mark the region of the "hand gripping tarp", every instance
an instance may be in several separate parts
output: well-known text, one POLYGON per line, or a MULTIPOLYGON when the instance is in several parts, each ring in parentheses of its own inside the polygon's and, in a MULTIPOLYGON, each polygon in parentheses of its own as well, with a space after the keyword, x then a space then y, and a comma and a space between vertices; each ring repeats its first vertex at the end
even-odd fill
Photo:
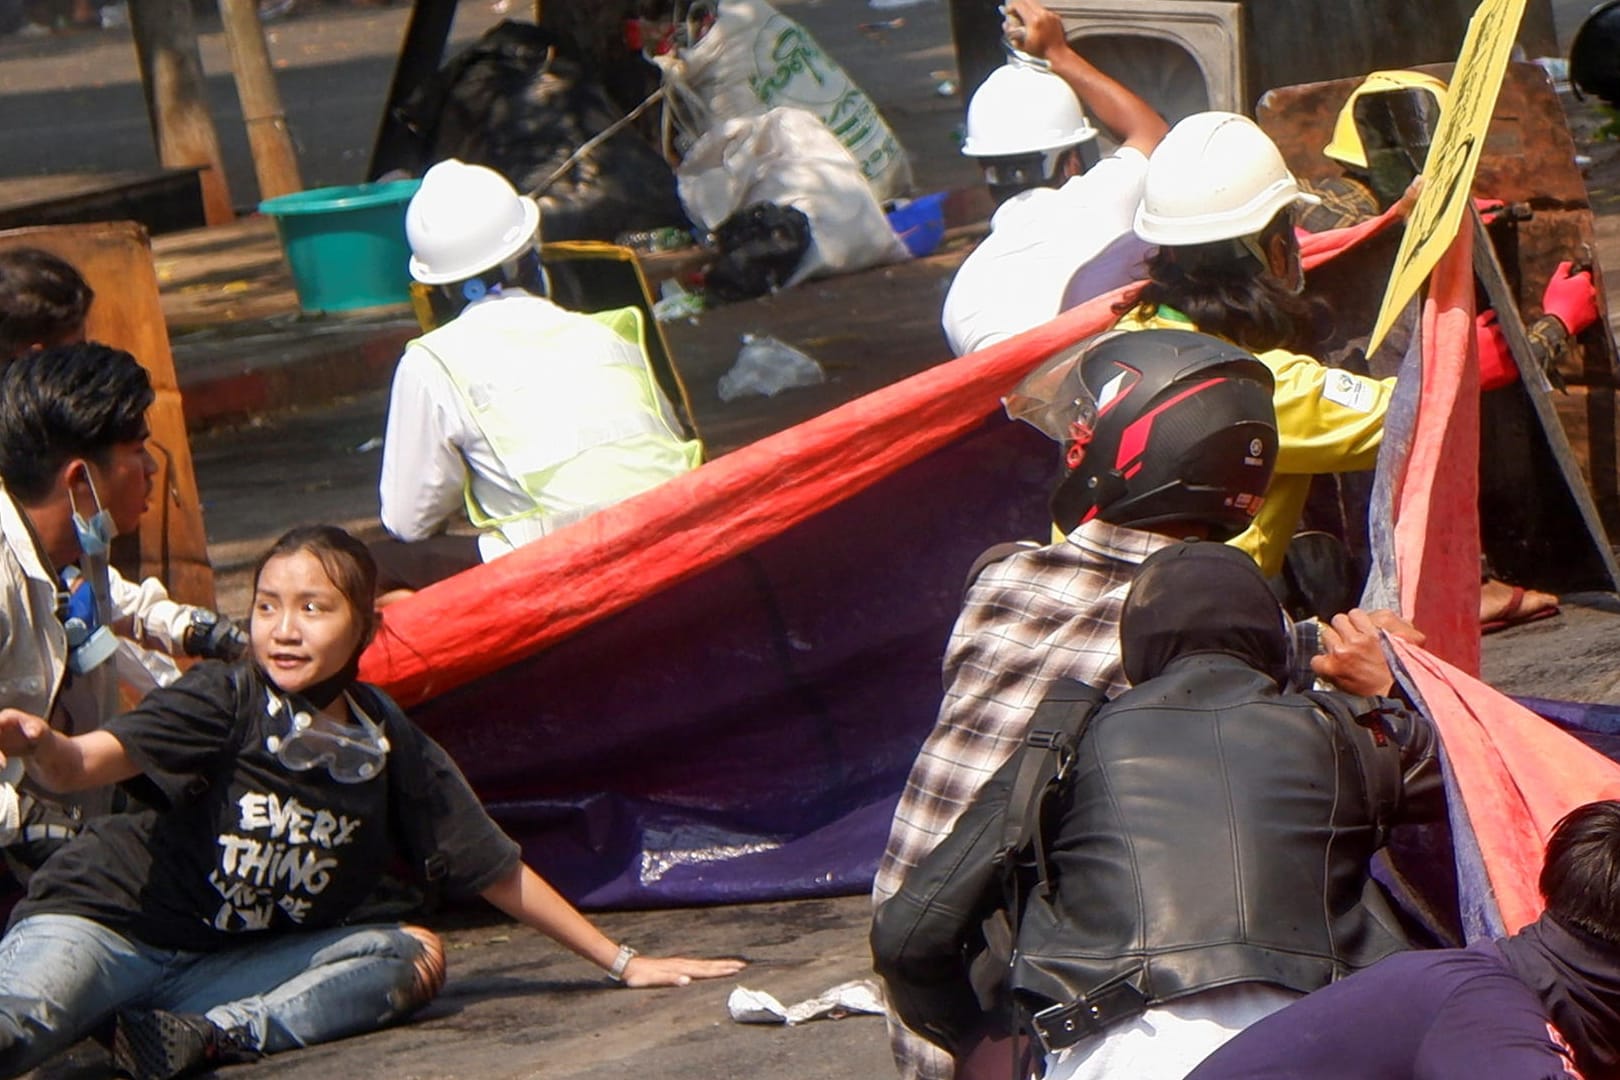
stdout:
MULTIPOLYGON (((1046 497, 1057 470, 1057 451, 1044 437, 1001 416, 999 400, 1028 370, 1053 352, 1112 324, 1115 294, 1094 300, 1014 339, 936 367, 704 465, 693 472, 388 608, 385 630, 363 659, 362 676, 391 692, 451 751, 497 820, 524 844, 526 856, 574 899, 591 906, 667 904, 844 893, 868 888, 904 777, 939 708, 941 654, 958 610, 964 574, 979 551, 1010 538, 1047 536, 1046 497)), ((1383 227, 1379 221, 1303 240, 1306 266, 1314 266, 1383 227)))
POLYGON ((1464 229, 1432 275, 1417 334, 1404 362, 1386 424, 1369 524, 1375 564, 1366 604, 1397 607, 1428 636, 1424 649, 1392 641, 1402 684, 1438 728, 1442 741, 1461 930, 1468 941, 1502 935, 1536 919, 1542 907, 1537 885, 1546 837, 1563 814, 1588 801, 1620 797, 1620 765, 1609 756, 1620 750, 1620 723, 1613 709, 1535 701, 1536 712, 1479 681, 1478 374, 1472 347, 1474 290, 1469 233, 1464 229))

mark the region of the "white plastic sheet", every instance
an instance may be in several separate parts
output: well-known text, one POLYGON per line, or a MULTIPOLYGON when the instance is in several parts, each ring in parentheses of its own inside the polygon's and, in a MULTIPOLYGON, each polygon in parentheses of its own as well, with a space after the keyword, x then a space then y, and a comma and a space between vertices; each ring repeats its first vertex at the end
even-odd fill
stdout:
POLYGON ((680 196, 689 216, 711 231, 735 211, 759 201, 796 207, 809 219, 812 242, 788 284, 819 275, 848 272, 909 258, 904 245, 895 234, 851 156, 818 119, 801 109, 780 107, 761 115, 728 120, 706 134, 691 148, 677 171, 680 196))
POLYGON ((728 1013, 734 1021, 741 1023, 782 1024, 792 1025, 821 1018, 839 1019, 851 1015, 883 1014, 885 1010, 880 990, 872 980, 855 980, 834 986, 821 994, 791 1006, 785 1006, 772 994, 739 986, 732 991, 727 1002, 728 1013))
POLYGON ((743 336, 743 343, 733 367, 721 376, 716 390, 722 402, 729 402, 740 397, 754 395, 771 397, 787 389, 818 384, 825 381, 825 370, 811 357, 773 337, 748 334, 743 336))

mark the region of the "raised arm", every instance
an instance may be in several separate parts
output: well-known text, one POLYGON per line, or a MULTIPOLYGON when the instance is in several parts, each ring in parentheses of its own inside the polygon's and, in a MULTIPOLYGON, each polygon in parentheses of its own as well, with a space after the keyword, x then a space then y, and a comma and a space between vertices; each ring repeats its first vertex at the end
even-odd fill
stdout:
POLYGON ((78 736, 66 736, 52 729, 44 719, 22 711, 0 708, 0 755, 21 757, 30 776, 48 790, 59 793, 70 793, 113 784, 134 777, 139 771, 117 738, 105 731, 96 731, 78 736))
POLYGON ((1090 116, 1105 127, 1122 144, 1149 156, 1168 130, 1168 125, 1156 111, 1133 92, 1095 67, 1073 50, 1064 34, 1061 18, 1035 0, 1009 0, 1005 7, 1008 18, 1008 34, 1014 45, 1033 56, 1045 60, 1075 93, 1090 116))
MULTIPOLYGON (((509 916, 542 933, 610 973, 620 955, 621 945, 611 940, 530 868, 520 862, 512 872, 483 891, 484 898, 509 916)), ((634 955, 618 974, 625 984, 634 988, 687 985, 694 979, 717 978, 737 973, 746 963, 738 959, 703 960, 676 957, 659 958, 634 955)))

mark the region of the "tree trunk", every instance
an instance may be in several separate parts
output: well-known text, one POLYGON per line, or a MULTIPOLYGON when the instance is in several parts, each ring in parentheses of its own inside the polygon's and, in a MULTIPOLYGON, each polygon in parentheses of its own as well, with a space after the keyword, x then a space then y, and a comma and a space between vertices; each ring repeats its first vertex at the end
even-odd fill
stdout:
POLYGON ((169 167, 206 166, 200 177, 206 222, 210 225, 229 223, 235 216, 217 133, 207 106, 200 58, 189 0, 143 0, 130 4, 130 18, 149 115, 160 162, 169 167))
POLYGON ((303 188, 293 143, 287 125, 258 14, 256 0, 217 0, 231 55, 233 72, 242 108, 261 199, 297 192, 303 188))

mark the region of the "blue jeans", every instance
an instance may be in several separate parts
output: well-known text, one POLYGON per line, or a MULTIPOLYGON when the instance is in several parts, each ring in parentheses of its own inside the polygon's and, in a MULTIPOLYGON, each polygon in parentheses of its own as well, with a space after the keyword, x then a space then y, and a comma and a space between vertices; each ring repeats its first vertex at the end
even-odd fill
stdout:
POLYGON ((31 1068, 95 1031, 119 1010, 134 1008, 206 1015, 216 1026, 236 1032, 246 1046, 269 1054, 372 1030, 410 1014, 433 998, 438 980, 423 978, 424 941, 398 925, 374 925, 272 935, 214 952, 201 953, 153 948, 78 916, 42 914, 23 919, 0 942, 0 1075, 11 1076, 31 1068))

